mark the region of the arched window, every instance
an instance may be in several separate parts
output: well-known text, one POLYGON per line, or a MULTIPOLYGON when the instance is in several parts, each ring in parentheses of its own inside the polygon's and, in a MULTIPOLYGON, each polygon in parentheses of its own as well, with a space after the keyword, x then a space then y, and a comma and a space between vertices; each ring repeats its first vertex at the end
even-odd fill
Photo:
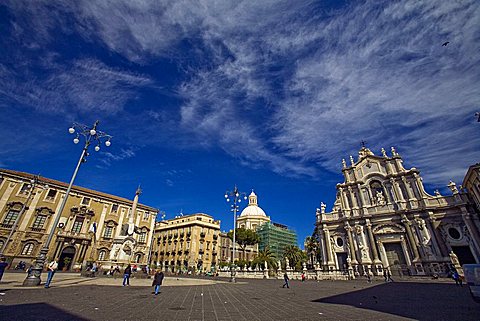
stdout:
POLYGON ((106 254, 106 250, 101 250, 99 251, 98 260, 101 261, 105 260, 106 254))
POLYGON ((142 258, 142 254, 141 253, 137 253, 139 254, 136 254, 135 259, 135 263, 140 263, 142 258))
POLYGON ((378 181, 373 181, 370 183, 370 187, 373 193, 375 196, 376 192, 384 192, 383 189, 382 184, 378 181))
POLYGON ((24 255, 31 255, 33 251, 34 247, 34 244, 32 243, 26 243, 23 248, 21 254, 24 255))

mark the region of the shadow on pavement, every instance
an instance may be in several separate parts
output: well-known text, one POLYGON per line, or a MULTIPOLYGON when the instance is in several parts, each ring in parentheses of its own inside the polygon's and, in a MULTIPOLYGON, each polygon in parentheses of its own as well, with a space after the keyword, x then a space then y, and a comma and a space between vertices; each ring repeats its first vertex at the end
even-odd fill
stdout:
POLYGON ((31 304, 5 305, 0 305, 0 320, 69 320, 83 320, 87 321, 88 319, 83 318, 60 309, 51 305, 44 303, 35 303, 31 304))
POLYGON ((375 286, 338 295, 318 299, 311 302, 314 302, 347 305, 363 309, 373 310, 394 315, 421 320, 480 320, 480 305, 474 302, 469 293, 468 286, 459 287, 452 284, 436 284, 405 282, 399 282, 397 283, 388 283, 375 286))

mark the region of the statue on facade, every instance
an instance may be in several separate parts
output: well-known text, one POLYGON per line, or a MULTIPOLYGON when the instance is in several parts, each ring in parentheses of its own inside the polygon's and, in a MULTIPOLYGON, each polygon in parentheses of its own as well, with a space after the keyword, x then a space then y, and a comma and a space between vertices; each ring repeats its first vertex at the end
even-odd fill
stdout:
POLYGON ((437 188, 434 192, 435 196, 441 196, 440 192, 437 188))
POLYGON ((452 250, 449 254, 450 259, 452 263, 455 267, 460 266, 460 263, 456 254, 455 254, 452 250))
POLYGON ((392 156, 398 156, 398 154, 393 146, 392 148, 391 146, 391 150, 392 156))
POLYGON ((344 168, 348 167, 347 166, 345 159, 342 159, 342 167, 344 168))
POLYGON ((447 185, 452 192, 453 195, 460 193, 459 192, 455 182, 451 181, 450 181, 448 185, 447 185))
POLYGON ((376 201, 377 205, 382 206, 384 206, 386 203, 385 198, 382 191, 377 191, 376 194, 376 201))
POLYGON ((381 148, 381 152, 383 157, 387 158, 388 157, 384 148, 381 148))
POLYGON ((326 204, 322 202, 321 203, 320 205, 321 209, 321 213, 324 214, 326 209, 326 204))

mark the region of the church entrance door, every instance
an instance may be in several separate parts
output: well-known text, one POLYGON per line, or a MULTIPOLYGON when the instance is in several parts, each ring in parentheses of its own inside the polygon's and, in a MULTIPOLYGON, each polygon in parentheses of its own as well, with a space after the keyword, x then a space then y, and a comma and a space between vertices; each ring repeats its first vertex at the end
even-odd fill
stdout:
POLYGON ((60 270, 60 271, 64 269, 68 270, 73 262, 73 261, 76 251, 75 247, 71 246, 67 246, 69 247, 64 248, 60 256, 58 263, 58 270, 60 270))
POLYGON ((347 262, 347 253, 337 253, 337 257, 338 265, 339 270, 345 271, 348 269, 347 262))
POLYGON ((392 274, 395 275, 402 275, 402 267, 406 266, 406 261, 401 243, 399 242, 393 242, 391 243, 384 243, 384 246, 387 258, 388 263, 392 274))

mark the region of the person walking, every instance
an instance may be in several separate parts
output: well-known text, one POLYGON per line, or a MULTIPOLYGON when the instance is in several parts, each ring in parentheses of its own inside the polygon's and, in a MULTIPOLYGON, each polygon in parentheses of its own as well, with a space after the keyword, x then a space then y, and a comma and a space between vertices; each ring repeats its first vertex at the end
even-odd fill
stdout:
POLYGON ((367 279, 367 283, 371 283, 372 282, 371 277, 370 271, 366 270, 368 271, 365 271, 365 275, 367 279))
POLYGON ((54 275, 56 272, 58 268, 58 263, 56 259, 53 259, 47 266, 47 270, 48 274, 46 283, 45 284, 45 288, 49 288, 54 275))
POLYGON ((132 272, 132 269, 129 263, 124 271, 123 286, 129 286, 129 279, 132 272))
POLYGON ((6 258, 2 256, 0 259, 0 282, 2 278, 5 270, 8 265, 7 261, 6 263, 6 258))
POLYGON ((288 289, 289 287, 289 278, 286 272, 284 274, 284 282, 285 282, 282 287, 285 288, 285 285, 288 289))
POLYGON ((154 278, 152 284, 153 287, 154 285, 154 295, 158 295, 160 292, 160 288, 162 284, 164 278, 164 274, 161 270, 157 270, 155 273, 154 278))
POLYGON ((456 285, 461 285, 459 286, 463 287, 463 281, 461 277, 457 271, 456 270, 454 271, 452 276, 455 281, 456 285))
POLYGON ((306 278, 305 272, 302 272, 301 277, 301 281, 304 282, 305 282, 306 278))

